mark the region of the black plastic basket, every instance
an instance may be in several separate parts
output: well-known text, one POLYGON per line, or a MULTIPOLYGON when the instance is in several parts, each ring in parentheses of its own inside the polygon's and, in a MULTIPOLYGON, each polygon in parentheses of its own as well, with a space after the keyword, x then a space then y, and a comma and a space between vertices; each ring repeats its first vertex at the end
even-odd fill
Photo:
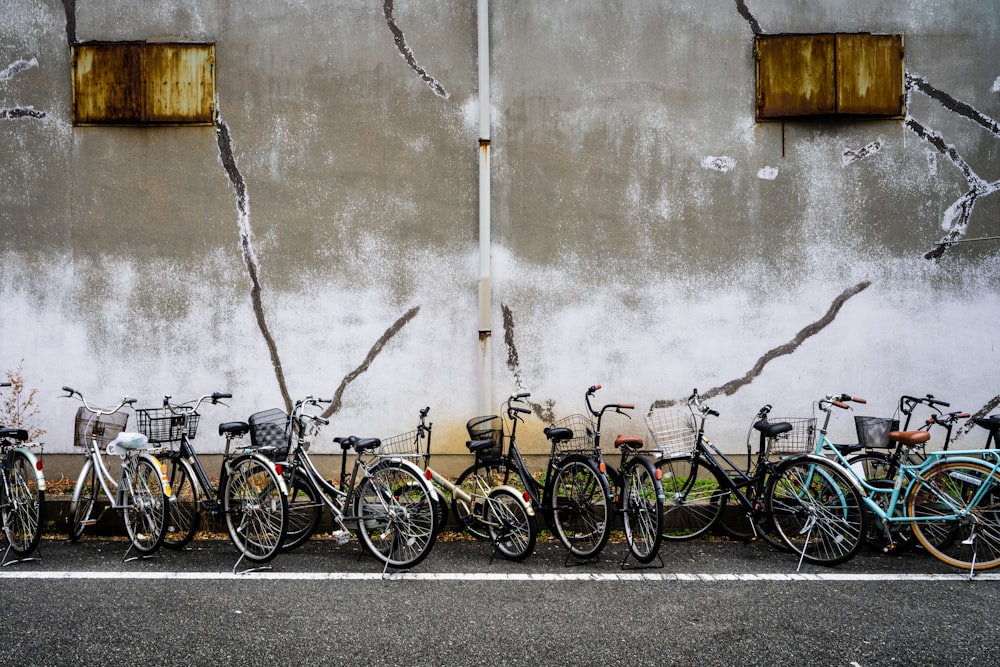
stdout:
POLYGON ((899 430, 899 421, 895 419, 865 416, 855 416, 855 423, 860 445, 868 449, 877 448, 893 448, 893 444, 888 437, 888 433, 899 430))
POLYGON ((129 413, 123 412, 118 412, 108 415, 98 415, 91 412, 81 406, 76 413, 75 426, 74 445, 80 447, 87 447, 96 438, 97 448, 102 449, 123 431, 127 423, 129 413))
POLYGON ((137 426, 140 432, 147 436, 150 443, 158 443, 179 442, 186 433, 187 439, 194 439, 199 425, 200 415, 193 411, 182 412, 178 414, 165 408, 136 409, 137 426))
POLYGON ((503 430, 503 423, 501 417, 495 415, 475 417, 467 422, 467 430, 470 440, 492 440, 494 443, 494 447, 500 448, 502 446, 503 430))
POLYGON ((271 409, 255 413, 249 417, 248 422, 250 428, 251 444, 252 448, 272 448, 287 451, 291 440, 288 414, 280 409, 271 409))

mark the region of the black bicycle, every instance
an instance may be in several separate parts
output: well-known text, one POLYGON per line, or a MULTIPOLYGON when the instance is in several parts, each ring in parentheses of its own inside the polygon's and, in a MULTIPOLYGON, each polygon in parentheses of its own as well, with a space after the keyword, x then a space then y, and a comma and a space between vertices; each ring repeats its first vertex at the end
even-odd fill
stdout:
MULTIPOLYGON (((9 545, 0 564, 5 565, 25 560, 37 548, 40 538, 44 513, 44 497, 46 486, 41 459, 31 450, 38 444, 30 442, 27 430, 13 426, 0 426, 0 519, 9 545), (13 560, 6 560, 11 553, 17 557, 13 560)), ((12 386, 10 382, 0 382, 0 388, 12 386)))

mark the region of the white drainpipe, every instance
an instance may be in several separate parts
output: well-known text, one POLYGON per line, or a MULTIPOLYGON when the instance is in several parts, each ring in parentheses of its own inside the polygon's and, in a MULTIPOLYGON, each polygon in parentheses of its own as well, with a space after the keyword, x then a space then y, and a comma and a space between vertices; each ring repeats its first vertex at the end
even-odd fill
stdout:
POLYGON ((490 166, 489 39, 488 0, 478 0, 477 16, 478 20, 479 131, 480 170, 479 195, 479 265, 480 269, 479 290, 479 330, 480 352, 479 392, 479 414, 492 414, 494 410, 492 399, 492 336, 491 273, 490 166))

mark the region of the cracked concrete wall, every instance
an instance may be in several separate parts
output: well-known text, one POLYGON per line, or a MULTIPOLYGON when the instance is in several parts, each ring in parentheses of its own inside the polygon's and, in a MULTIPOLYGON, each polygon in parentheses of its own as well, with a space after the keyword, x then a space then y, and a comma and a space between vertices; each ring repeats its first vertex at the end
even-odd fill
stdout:
MULTIPOLYGON (((604 384, 600 398, 646 406, 682 398, 694 387, 716 391, 716 442, 737 451, 756 408, 770 402, 784 416, 808 416, 820 395, 842 391, 870 398, 869 414, 890 414, 899 395, 933 393, 971 412, 996 403, 994 328, 1000 314, 998 241, 960 242, 999 234, 1000 71, 990 55, 1000 44, 1000 21, 993 2, 732 0, 675 3, 580 0, 572 3, 490 2, 495 396, 527 388, 546 418, 580 411, 586 386, 604 384), (859 31, 905 33, 908 102, 905 120, 754 123, 753 34, 859 31)), ((41 388, 48 452, 70 451, 72 406, 56 398, 65 383, 106 404, 127 393, 152 406, 165 393, 182 399, 221 389, 235 394, 231 410, 213 409, 204 422, 236 419, 310 393, 339 399, 326 435, 390 435, 411 429, 421 406, 430 405, 438 443, 458 450, 476 403, 478 106, 475 3, 438 0, 180 2, 0 0, 0 296, 4 308, 0 369, 23 363, 28 385, 41 388), (136 39, 216 43, 219 122, 214 128, 71 127, 69 42, 136 39)), ((643 434, 641 409, 632 423, 617 420, 609 427, 643 434)), ((538 445, 540 420, 522 433, 538 445)), ((850 438, 851 420, 841 417, 837 427, 850 438)), ((206 452, 222 446, 204 436, 206 452)))

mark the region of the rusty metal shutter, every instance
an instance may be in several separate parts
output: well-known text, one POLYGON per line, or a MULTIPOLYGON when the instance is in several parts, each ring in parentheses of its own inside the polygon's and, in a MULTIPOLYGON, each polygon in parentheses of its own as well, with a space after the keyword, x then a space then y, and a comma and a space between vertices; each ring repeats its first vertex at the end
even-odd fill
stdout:
POLYGON ((853 114, 902 117, 904 113, 903 35, 837 34, 837 112, 843 114, 853 114))

